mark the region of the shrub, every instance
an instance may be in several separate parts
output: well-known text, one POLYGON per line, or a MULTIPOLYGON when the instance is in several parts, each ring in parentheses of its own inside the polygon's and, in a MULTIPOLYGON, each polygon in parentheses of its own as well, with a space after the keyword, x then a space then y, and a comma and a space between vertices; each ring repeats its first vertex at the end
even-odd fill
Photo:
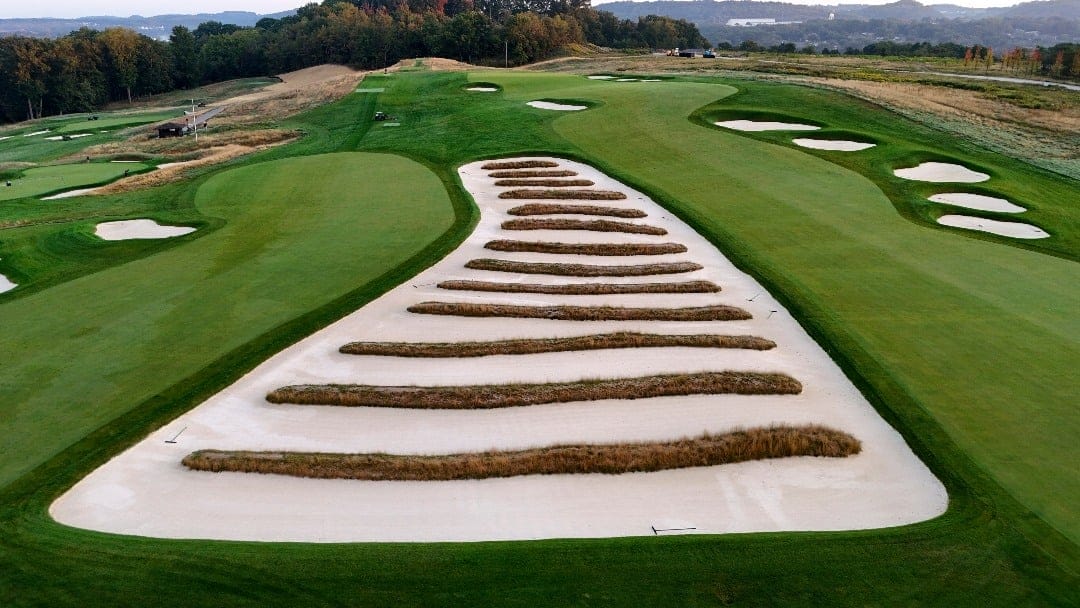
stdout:
POLYGON ((801 393, 803 387, 798 381, 784 374, 734 371, 673 374, 620 379, 609 379, 554 383, 423 387, 334 384, 285 386, 269 393, 266 398, 271 403, 428 409, 487 409, 557 403, 618 399, 631 399, 702 394, 777 395, 801 393))
POLYGON ((563 338, 517 339, 492 341, 439 343, 381 342, 355 342, 344 345, 339 349, 342 354, 437 358, 450 357, 476 357, 496 355, 513 355, 558 352, 631 348, 675 347, 714 348, 730 348, 760 350, 768 350, 777 346, 772 341, 754 336, 705 334, 676 335, 649 334, 633 332, 616 332, 563 338))

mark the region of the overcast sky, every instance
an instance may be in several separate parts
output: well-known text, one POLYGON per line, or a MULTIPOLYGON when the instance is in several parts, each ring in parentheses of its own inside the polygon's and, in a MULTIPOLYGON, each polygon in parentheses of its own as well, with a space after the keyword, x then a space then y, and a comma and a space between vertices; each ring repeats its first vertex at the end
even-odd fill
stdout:
MULTIPOLYGON (((116 16, 174 14, 214 13, 226 10, 247 11, 265 14, 296 8, 306 3, 302 0, 185 0, 174 2, 166 2, 159 0, 50 0, 41 3, 4 0, 0 9, 0 18, 27 17, 62 17, 66 18, 103 15, 116 16)), ((919 0, 926 4, 949 3, 975 7, 1006 6, 1018 3, 1013 0, 919 0)), ((785 0, 800 4, 885 4, 892 0, 785 0)), ((602 4, 604 0, 593 0, 594 5, 602 4)))

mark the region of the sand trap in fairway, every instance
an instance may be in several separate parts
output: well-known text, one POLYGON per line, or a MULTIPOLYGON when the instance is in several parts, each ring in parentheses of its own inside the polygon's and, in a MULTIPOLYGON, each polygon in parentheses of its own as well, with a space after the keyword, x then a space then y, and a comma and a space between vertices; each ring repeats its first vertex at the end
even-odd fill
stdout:
POLYGON ((1026 208, 1012 203, 1005 199, 970 193, 941 193, 930 196, 928 200, 934 202, 947 204, 979 210, 1007 213, 1019 213, 1027 210, 1026 208))
POLYGON ((112 160, 111 163, 139 163, 144 161, 132 160, 112 160))
POLYGON ((616 79, 616 82, 636 82, 640 79, 634 78, 620 78, 616 79))
POLYGON ((13 289, 17 287, 17 284, 9 280, 4 274, 0 274, 0 293, 4 293, 13 289))
POLYGON ((592 75, 594 76, 589 76, 586 78, 593 80, 609 80, 617 78, 615 76, 605 75, 592 75))
POLYGON ((737 120, 730 120, 713 123, 719 126, 735 130, 750 132, 773 131, 808 131, 819 130, 821 127, 797 123, 792 123, 765 121, 737 120))
POLYGON ((482 92, 497 92, 499 89, 495 87, 470 87, 466 89, 467 91, 482 92))
POLYGON ((946 215, 938 218, 937 222, 942 225, 985 232, 1013 238, 1026 239, 1038 239, 1050 237, 1049 233, 1035 226, 1019 222, 1010 222, 960 215, 946 215))
POLYGON ((796 138, 792 140, 796 145, 807 148, 832 151, 861 151, 875 146, 877 144, 844 140, 827 140, 803 138, 796 138))
POLYGON ((91 133, 83 133, 79 134, 76 134, 64 136, 63 135, 43 138, 50 141, 58 141, 62 140, 66 137, 69 139, 75 139, 85 137, 92 135, 91 133))
POLYGON ((540 109, 562 111, 573 111, 584 110, 588 108, 588 106, 571 105, 542 101, 531 101, 526 104, 532 107, 540 109))
POLYGON ((40 200, 47 201, 69 198, 86 195, 91 193, 97 189, 96 187, 90 188, 78 189, 64 192, 41 198, 40 200))
POLYGON ((50 132, 49 128, 44 130, 42 130, 22 135, 25 137, 29 137, 39 135, 50 132))
POLYGON ((12 138, 14 136, 0 136, 0 141, 1 141, 12 138))
POLYGON ((196 229, 191 227, 162 225, 151 219, 138 219, 99 223, 95 230, 95 235, 104 240, 111 241, 138 239, 157 239, 177 237, 194 232, 196 229))
POLYGON ((975 183, 989 180, 989 175, 971 170, 963 166, 951 163, 931 162, 925 162, 913 167, 895 170, 894 174, 901 178, 915 181, 938 182, 975 183))
MULTIPOLYGON (((447 291, 435 286, 445 279, 490 280, 494 273, 465 267, 469 260, 486 257, 523 261, 611 262, 601 257, 486 251, 483 244, 509 235, 501 228, 509 206, 481 161, 463 166, 457 172, 481 213, 475 231, 455 250, 434 265, 355 312, 268 359, 232 385, 156 431, 79 482, 51 506, 50 514, 63 524, 103 531, 156 537, 311 542, 406 541, 460 541, 653 535, 652 528, 693 527, 697 533, 876 528, 920 521, 941 514, 948 504, 945 489, 819 347, 760 283, 739 270, 708 241, 649 198, 588 165, 554 158, 523 158, 554 162, 605 189, 624 192, 628 199, 610 204, 643 210, 670 233, 664 237, 551 231, 552 242, 682 242, 687 252, 649 257, 649 261, 698 262, 704 267, 686 277, 720 283, 722 293, 570 296, 447 291), (186 470, 179 460, 197 448, 440 454, 572 443, 656 441, 774 423, 820 423, 851 433, 863 442, 863 453, 847 459, 797 458, 625 475, 552 475, 446 482, 362 482, 237 473, 215 474, 186 470), (701 395, 555 404, 482 411, 460 411, 270 405, 265 393, 286 384, 339 382, 428 385, 558 381, 721 370, 756 370, 788 373, 805 384, 802 395, 701 395), (776 341, 777 348, 767 351, 736 351, 732 349, 651 348, 438 360, 340 354, 337 348, 349 341, 445 341, 567 337, 614 331, 750 334, 776 341), (408 313, 407 306, 427 301, 526 304, 576 304, 671 307, 725 304, 744 307, 754 318, 728 322, 579 322, 542 319, 459 318, 408 313), (183 429, 176 443, 165 443, 183 429)), ((546 283, 573 284, 596 280, 551 276, 546 283)), ((505 273, 499 280, 528 282, 528 276, 505 273)), ((606 282, 640 282, 639 276, 606 282)))

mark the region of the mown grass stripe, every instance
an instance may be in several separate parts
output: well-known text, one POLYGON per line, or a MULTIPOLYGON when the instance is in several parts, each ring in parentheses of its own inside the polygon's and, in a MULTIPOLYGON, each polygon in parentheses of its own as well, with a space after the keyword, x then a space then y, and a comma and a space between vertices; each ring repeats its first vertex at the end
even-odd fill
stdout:
POLYGON ((577 474, 619 474, 714 466, 747 461, 803 456, 841 458, 861 452, 861 442, 850 434, 823 426, 808 425, 756 428, 662 442, 585 445, 561 445, 517 451, 492 451, 431 456, 397 455, 379 453, 353 454, 202 450, 191 453, 182 460, 184 466, 198 471, 264 473, 323 479, 422 481, 441 481, 513 477, 527 475, 577 474))
POLYGON ((434 343, 392 342, 353 342, 342 346, 339 350, 342 354, 435 358, 452 358, 509 355, 634 348, 681 347, 768 350, 777 346, 773 341, 754 336, 744 335, 699 334, 681 335, 650 334, 634 332, 613 332, 613 333, 557 338, 521 339, 486 341, 434 343))
POLYGON ((786 374, 736 371, 671 374, 629 378, 536 384, 507 384, 430 387, 339 384, 290 385, 274 390, 266 396, 267 401, 278 404, 380 407, 418 409, 487 409, 570 402, 709 394, 770 395, 800 394, 802 384, 786 374))

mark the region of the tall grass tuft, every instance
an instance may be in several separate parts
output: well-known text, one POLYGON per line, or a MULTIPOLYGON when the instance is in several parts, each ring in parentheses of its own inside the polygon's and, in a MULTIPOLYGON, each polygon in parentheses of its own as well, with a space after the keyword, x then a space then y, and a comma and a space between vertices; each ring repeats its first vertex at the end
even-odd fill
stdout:
POLYGON ((505 230, 576 230, 606 232, 615 232, 654 235, 667 235, 667 230, 660 227, 608 220, 547 219, 527 218, 510 220, 503 222, 500 227, 505 230))
POLYGON ((714 293, 720 291, 720 287, 709 281, 664 282, 650 283, 582 283, 557 285, 545 284, 509 283, 463 280, 449 280, 438 283, 438 288, 453 290, 511 293, 530 293, 560 295, 605 295, 647 293, 714 293))
POLYGON ((533 171, 525 170, 510 170, 506 171, 495 171, 489 174, 491 178, 544 178, 567 177, 578 176, 577 172, 569 170, 537 170, 533 171))
POLYGON ((452 358, 473 357, 614 349, 670 347, 722 348, 761 350, 769 350, 777 345, 770 340, 754 336, 706 334, 676 335, 650 334, 631 332, 614 332, 610 333, 560 338, 518 339, 491 341, 437 343, 383 342, 355 342, 344 345, 338 350, 344 354, 435 358, 452 358))
POLYGON ((520 190, 508 190, 499 194, 498 198, 503 199, 562 199, 585 200, 622 200, 627 198, 625 193, 613 191, 591 190, 520 190))
POLYGON ((496 251, 513 252, 527 252, 557 254, 568 254, 602 256, 624 256, 659 255, 683 253, 687 251, 686 246, 678 243, 569 243, 545 242, 531 242, 511 240, 494 240, 485 244, 485 248, 496 251))
POLYGON ((644 308, 601 306, 579 306, 563 305, 541 306, 465 303, 424 302, 408 307, 408 311, 412 313, 474 317, 536 318, 554 320, 587 321, 626 321, 631 320, 654 321, 722 321, 751 319, 751 314, 742 309, 723 305, 677 308, 644 308))
POLYGON ((484 164, 481 168, 485 170, 527 169, 536 168, 551 168, 559 166, 558 162, 538 160, 530 160, 526 161, 514 161, 492 162, 484 164))
POLYGON ((839 458, 859 454, 862 442, 849 434, 823 426, 805 425, 746 429, 663 442, 589 445, 562 445, 517 451, 496 451, 430 456, 371 454, 349 454, 202 450, 191 453, 182 460, 184 466, 198 471, 263 473, 326 479, 432 481, 497 478, 528 475, 577 474, 618 474, 713 466, 741 462, 799 456, 839 458))
POLYGON ((347 384, 291 385, 271 391, 266 398, 270 403, 423 409, 488 409, 570 402, 709 394, 771 395, 793 395, 802 392, 802 384, 785 374, 736 371, 723 371, 555 383, 420 387, 414 386, 384 386, 347 384))
POLYGON ((627 218, 643 218, 647 216, 645 212, 637 209, 619 208, 589 205, 548 204, 539 203, 516 206, 507 211, 508 215, 523 216, 565 214, 604 216, 627 218))
POLYGON ((545 179, 505 179, 497 180, 494 185, 500 187, 545 187, 549 188, 568 187, 586 187, 595 185, 594 181, 583 179, 567 180, 545 179))
POLYGON ((607 276, 643 276, 692 272, 704 268, 700 264, 689 262, 662 263, 635 265, 599 265, 556 263, 538 263, 484 258, 471 260, 464 265, 469 269, 526 274, 540 274, 562 276, 596 277, 607 276))

